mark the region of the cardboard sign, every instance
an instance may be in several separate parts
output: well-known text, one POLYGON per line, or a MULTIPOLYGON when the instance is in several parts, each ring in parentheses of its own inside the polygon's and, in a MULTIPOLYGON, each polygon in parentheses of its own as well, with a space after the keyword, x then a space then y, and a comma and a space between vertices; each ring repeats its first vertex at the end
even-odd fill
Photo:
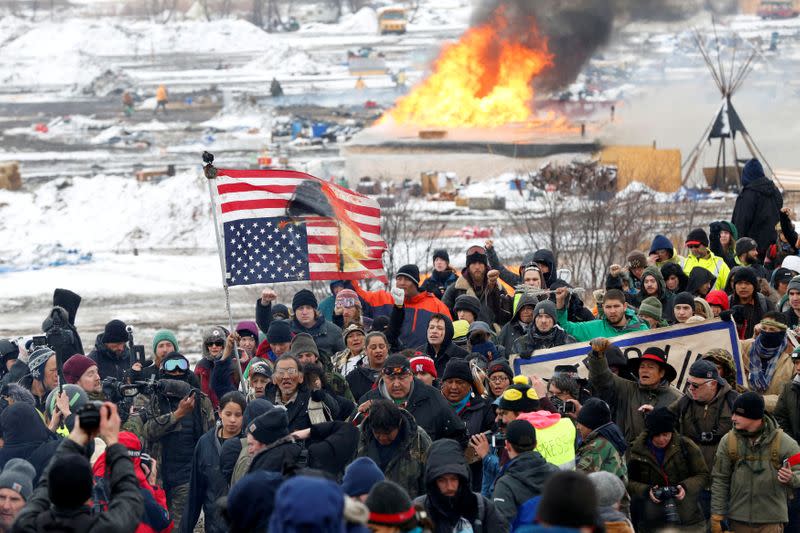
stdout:
MULTIPOLYGON (((678 325, 652 330, 634 332, 612 338, 611 342, 622 350, 629 360, 640 357, 647 347, 658 347, 666 351, 668 363, 676 369, 677 377, 673 385, 680 389, 684 387, 690 366, 708 350, 722 348, 732 353, 736 369, 736 381, 740 384, 744 383, 743 368, 737 335, 733 321, 713 320, 687 325, 678 325)), ((541 378, 547 378, 553 375, 555 367, 559 365, 579 365, 579 374, 581 378, 588 378, 588 370, 583 363, 590 350, 590 342, 580 342, 535 352, 532 358, 512 357, 511 365, 516 375, 537 376, 541 378)))

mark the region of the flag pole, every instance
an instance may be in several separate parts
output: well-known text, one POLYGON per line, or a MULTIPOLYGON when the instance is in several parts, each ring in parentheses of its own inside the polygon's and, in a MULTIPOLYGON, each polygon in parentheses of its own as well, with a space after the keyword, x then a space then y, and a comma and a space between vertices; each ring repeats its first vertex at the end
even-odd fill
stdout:
MULTIPOLYGON (((225 295, 225 303, 229 321, 230 332, 234 333, 234 326, 230 302, 230 295, 226 277, 224 250, 217 213, 217 206, 215 190, 213 183, 217 176, 217 169, 213 165, 214 155, 206 151, 201 155, 205 164, 203 168, 204 174, 207 179, 214 225, 223 288, 225 295)), ((233 352, 236 362, 236 367, 240 380, 240 386, 245 394, 247 395, 249 387, 243 375, 240 358, 238 352, 238 346, 234 346, 233 352)))

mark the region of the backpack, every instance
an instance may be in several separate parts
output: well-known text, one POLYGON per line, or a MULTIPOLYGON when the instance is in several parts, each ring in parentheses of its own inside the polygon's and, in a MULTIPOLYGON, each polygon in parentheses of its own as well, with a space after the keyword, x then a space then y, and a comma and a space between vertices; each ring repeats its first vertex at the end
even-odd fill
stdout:
MULTIPOLYGON (((769 459, 774 468, 779 471, 782 466, 782 462, 780 456, 780 448, 781 438, 783 433, 783 429, 777 429, 776 434, 770 445, 769 455, 769 459)), ((743 458, 739 457, 738 446, 738 439, 734 436, 729 436, 728 443, 728 455, 734 469, 740 460, 757 460, 761 458, 760 456, 754 456, 748 455, 743 458)))

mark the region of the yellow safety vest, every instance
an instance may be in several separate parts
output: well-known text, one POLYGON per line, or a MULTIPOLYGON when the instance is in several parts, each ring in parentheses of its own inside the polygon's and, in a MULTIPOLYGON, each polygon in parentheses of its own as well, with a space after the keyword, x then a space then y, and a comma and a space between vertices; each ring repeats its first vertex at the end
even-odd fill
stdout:
POLYGON ((557 466, 562 470, 574 470, 575 466, 575 450, 576 428, 569 418, 563 418, 555 424, 543 429, 536 428, 536 450, 549 462, 557 466))

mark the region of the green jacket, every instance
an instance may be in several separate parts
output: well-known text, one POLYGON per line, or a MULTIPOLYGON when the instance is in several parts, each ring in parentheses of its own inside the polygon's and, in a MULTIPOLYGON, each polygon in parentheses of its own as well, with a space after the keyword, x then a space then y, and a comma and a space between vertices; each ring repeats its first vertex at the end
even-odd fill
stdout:
POLYGON ((644 415, 638 410, 642 405, 649 404, 655 407, 668 407, 683 395, 680 391, 668 383, 664 382, 654 389, 640 387, 638 382, 625 379, 614 374, 610 371, 605 354, 592 352, 586 360, 589 371, 589 380, 600 398, 615 406, 616 423, 622 431, 628 443, 631 444, 645 428, 644 423, 644 415))
POLYGON ((800 441, 800 383, 793 381, 785 384, 779 397, 773 414, 780 427, 790 436, 797 441, 800 441))
POLYGON ((627 333, 649 329, 646 323, 642 322, 636 315, 635 311, 630 307, 625 313, 628 320, 627 324, 621 328, 613 327, 605 318, 584 322, 577 323, 568 321, 568 314, 566 309, 560 309, 557 311, 558 323, 568 334, 572 336, 579 342, 589 341, 599 337, 608 338, 618 336, 627 333))
POLYGON ((576 470, 582 471, 588 474, 595 472, 604 471, 614 474, 621 479, 623 483, 627 482, 628 476, 628 470, 625 461, 616 448, 608 439, 593 431, 586 438, 576 452, 576 470))
POLYGON ((709 470, 700 450, 691 440, 676 433, 672 433, 672 439, 665 452, 663 465, 659 465, 655 456, 648 445, 647 432, 642 432, 631 446, 628 468, 629 479, 627 487, 634 504, 643 506, 642 511, 644 516, 655 522, 663 521, 663 505, 657 505, 649 499, 649 489, 654 486, 682 485, 686 493, 685 499, 676 502, 678 512, 683 526, 703 523, 705 519, 698 500, 700 492, 707 486, 709 478, 709 470))
MULTIPOLYGON (((717 450, 715 464, 712 473, 712 489, 711 512, 735 521, 751 524, 772 524, 788 522, 787 498, 791 490, 789 486, 781 484, 777 477, 777 470, 771 458, 772 443, 774 439, 780 439, 777 458, 779 463, 800 452, 800 445, 778 428, 777 422, 768 413, 764 418, 764 428, 753 441, 741 431, 732 430, 723 437, 717 450), (734 465, 729 453, 729 439, 736 439, 737 458, 734 465)), ((800 464, 792 468, 794 474, 790 485, 794 488, 800 488, 800 464)))

